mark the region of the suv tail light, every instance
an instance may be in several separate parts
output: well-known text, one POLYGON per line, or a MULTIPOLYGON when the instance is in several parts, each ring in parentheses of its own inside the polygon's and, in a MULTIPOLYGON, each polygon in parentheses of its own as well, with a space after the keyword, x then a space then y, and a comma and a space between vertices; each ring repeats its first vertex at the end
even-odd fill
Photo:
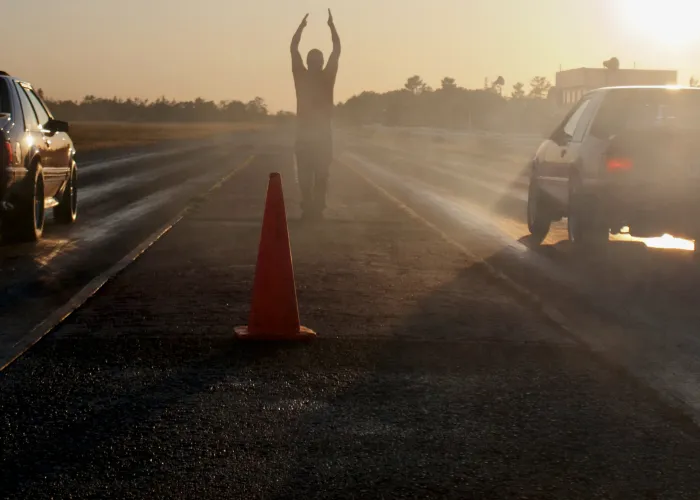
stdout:
POLYGON ((630 171, 633 167, 633 163, 631 159, 623 157, 612 157, 607 159, 606 165, 607 171, 630 171))
POLYGON ((3 154, 4 166, 11 166, 14 162, 12 145, 10 141, 4 141, 3 146, 3 154))

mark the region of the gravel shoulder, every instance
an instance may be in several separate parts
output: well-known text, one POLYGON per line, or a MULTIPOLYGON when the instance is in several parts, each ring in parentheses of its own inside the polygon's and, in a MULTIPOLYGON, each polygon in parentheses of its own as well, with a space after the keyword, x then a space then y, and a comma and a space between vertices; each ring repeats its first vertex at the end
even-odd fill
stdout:
POLYGON ((700 433, 690 421, 662 403, 656 395, 571 340, 439 236, 402 212, 342 164, 333 170, 327 219, 314 225, 300 224, 291 151, 280 143, 227 182, 58 329, 0 375, 0 496, 11 498, 448 498, 696 498, 700 483, 700 433), (232 328, 246 323, 267 177, 272 170, 283 175, 302 323, 318 332, 318 340, 301 345, 235 343, 232 328))

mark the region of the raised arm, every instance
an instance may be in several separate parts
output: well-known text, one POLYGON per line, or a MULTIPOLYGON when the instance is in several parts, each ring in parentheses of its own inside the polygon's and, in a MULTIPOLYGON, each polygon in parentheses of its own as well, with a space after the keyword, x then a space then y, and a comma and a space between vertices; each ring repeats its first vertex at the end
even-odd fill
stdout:
POLYGON ((338 67, 338 63, 341 51, 341 44, 340 39, 335 26, 332 14, 330 9, 328 9, 329 16, 328 19, 328 24, 331 31, 333 47, 333 49, 328 61, 327 69, 337 72, 338 67))
POLYGON ((299 46, 304 28, 306 27, 307 23, 308 14, 306 14, 299 26, 292 39, 290 48, 292 60, 292 66, 293 72, 305 69, 301 55, 299 51, 299 46))

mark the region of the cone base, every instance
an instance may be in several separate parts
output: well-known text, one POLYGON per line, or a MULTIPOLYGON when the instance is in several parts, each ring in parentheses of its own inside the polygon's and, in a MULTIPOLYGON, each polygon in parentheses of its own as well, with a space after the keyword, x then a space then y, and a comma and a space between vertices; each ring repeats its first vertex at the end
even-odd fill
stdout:
POLYGON ((258 333, 254 334, 250 333, 247 326, 235 327, 234 331, 237 338, 241 340, 268 341, 296 341, 309 340, 316 337, 316 333, 312 330, 302 326, 299 331, 292 334, 266 333, 258 333))

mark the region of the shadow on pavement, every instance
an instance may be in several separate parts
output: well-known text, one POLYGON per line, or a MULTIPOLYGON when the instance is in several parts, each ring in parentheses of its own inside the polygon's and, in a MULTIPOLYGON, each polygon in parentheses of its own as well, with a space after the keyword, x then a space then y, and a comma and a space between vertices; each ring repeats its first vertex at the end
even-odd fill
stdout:
POLYGON ((453 280, 419 298, 397 327, 384 338, 371 341, 352 339, 338 347, 363 351, 362 367, 353 383, 323 401, 321 409, 303 415, 294 424, 293 443, 289 443, 289 475, 277 490, 277 497, 344 495, 510 498, 514 496, 545 498, 571 498, 656 496, 689 497, 700 484, 695 450, 700 443, 700 435, 691 421, 667 408, 653 393, 552 329, 526 306, 504 296, 491 297, 491 290, 485 289, 478 299, 473 290, 490 280, 481 266, 475 265, 460 272, 453 280), (650 470, 665 471, 661 474, 649 474, 650 470))
POLYGON ((697 285, 700 281, 700 268, 689 251, 682 250, 649 248, 643 242, 611 240, 604 248, 591 251, 577 250, 567 241, 561 241, 553 245, 534 245, 527 236, 518 240, 530 248, 532 265, 524 266, 505 251, 489 259, 494 266, 505 271, 517 281, 531 285, 538 294, 550 294, 552 290, 565 285, 572 292, 581 294, 583 303, 588 299, 605 303, 610 308, 615 308, 622 314, 631 309, 644 310, 647 317, 655 316, 654 323, 680 324, 684 321, 692 321, 687 327, 699 320, 696 309, 697 285))

